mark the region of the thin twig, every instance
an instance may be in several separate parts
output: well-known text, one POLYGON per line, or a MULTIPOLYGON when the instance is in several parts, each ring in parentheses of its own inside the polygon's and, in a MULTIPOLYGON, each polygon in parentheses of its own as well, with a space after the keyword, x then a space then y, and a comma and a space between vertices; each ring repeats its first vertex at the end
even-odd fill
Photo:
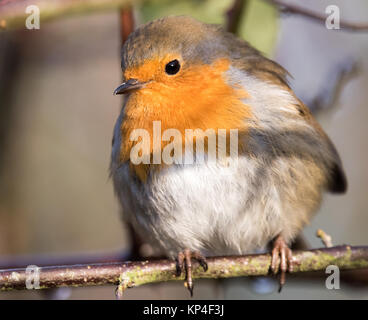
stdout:
POLYGON ((349 58, 331 67, 331 71, 328 73, 327 77, 316 96, 309 101, 305 101, 312 113, 316 114, 319 111, 332 109, 333 107, 337 105, 345 86, 348 82, 359 74, 359 63, 354 59, 349 58))
POLYGON ((7 29, 20 28, 25 28, 25 20, 30 15, 26 13, 26 8, 30 5, 35 5, 39 8, 41 24, 46 21, 52 20, 60 17, 93 12, 111 10, 128 6, 133 4, 134 0, 21 0, 23 1, 15 0, 0 0, 0 26, 7 29))
MULTIPOLYGON (((300 15, 313 20, 319 22, 325 23, 326 19, 326 14, 321 14, 316 12, 296 5, 285 3, 284 1, 276 0, 264 0, 271 4, 277 6, 281 12, 291 14, 300 15)), ((351 31, 368 31, 368 23, 357 23, 340 20, 340 25, 341 29, 351 31)))
POLYGON ((121 44, 123 45, 124 43, 127 39, 131 32, 133 32, 135 23, 134 22, 134 14, 133 9, 130 5, 126 7, 121 9, 120 12, 120 28, 121 44))
MULTIPOLYGON (((166 260, 151 261, 80 265, 45 267, 39 269, 39 289, 59 287, 73 287, 121 284, 120 288, 121 292, 128 288, 139 286, 144 284, 174 280, 184 280, 183 276, 176 277, 176 266, 174 261, 166 260)), ((316 249, 308 251, 297 251, 293 252, 294 260, 294 268, 293 273, 322 270, 332 264, 337 266, 342 270, 368 268, 368 246, 362 247, 353 247, 345 245, 328 248, 316 249)), ((193 278, 228 278, 235 277, 268 275, 270 266, 271 258, 270 254, 260 254, 256 255, 215 257, 208 258, 208 271, 204 272, 197 263, 193 263, 193 278)), ((11 290, 26 290, 26 279, 36 275, 28 273, 25 268, 21 269, 0 270, 0 290, 4 291, 11 290)))
POLYGON ((22 268, 28 265, 31 260, 33 265, 34 264, 41 267, 60 265, 89 264, 95 264, 111 262, 118 262, 130 260, 137 260, 136 256, 132 255, 132 249, 127 250, 106 252, 88 253, 81 252, 67 255, 53 254, 29 254, 13 256, 15 255, 0 255, 0 269, 9 269, 22 268))
POLYGON ((316 233, 317 237, 319 237, 323 243, 327 248, 333 247, 332 241, 332 237, 326 233, 321 229, 318 229, 316 233))
POLYGON ((249 0, 234 0, 234 2, 232 6, 226 13, 226 30, 232 33, 237 34, 238 34, 238 32, 241 20, 245 6, 249 3, 249 0))

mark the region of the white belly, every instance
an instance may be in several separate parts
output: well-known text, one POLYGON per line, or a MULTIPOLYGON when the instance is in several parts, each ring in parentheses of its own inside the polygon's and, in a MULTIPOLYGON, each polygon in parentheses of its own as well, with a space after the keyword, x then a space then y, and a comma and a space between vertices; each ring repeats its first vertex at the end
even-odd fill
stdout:
POLYGON ((307 181, 308 167, 299 159, 276 159, 272 167, 252 158, 240 157, 237 165, 224 165, 213 163, 190 166, 172 166, 157 173, 144 184, 131 176, 128 165, 124 164, 113 173, 115 188, 123 207, 124 214, 143 232, 155 239, 168 255, 173 256, 183 249, 199 250, 206 255, 221 255, 250 253, 256 249, 264 248, 270 240, 281 233, 287 240, 291 240, 309 220, 310 215, 319 204, 321 191, 316 182, 311 181, 301 184, 300 179, 307 181))

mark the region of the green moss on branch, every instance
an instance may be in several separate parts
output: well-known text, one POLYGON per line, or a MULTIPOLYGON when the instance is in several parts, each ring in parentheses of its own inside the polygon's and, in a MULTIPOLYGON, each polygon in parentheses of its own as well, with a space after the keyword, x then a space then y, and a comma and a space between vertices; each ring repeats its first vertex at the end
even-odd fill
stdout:
MULTIPOLYGON (((176 267, 174 261, 167 260, 151 261, 79 265, 46 267, 40 268, 39 279, 40 289, 59 287, 74 287, 108 285, 117 285, 121 283, 120 290, 150 283, 178 280, 183 280, 183 276, 177 277, 175 273, 176 267)), ((294 263, 294 273, 323 270, 330 265, 336 265, 342 270, 368 268, 368 247, 353 247, 347 245, 328 248, 316 249, 308 251, 293 251, 294 263)), ((271 261, 271 254, 260 254, 256 255, 215 257, 208 258, 208 271, 204 272, 198 264, 194 262, 193 278, 226 278, 248 276, 260 276, 268 275, 271 261)), ((4 291, 11 290, 22 290, 26 289, 27 274, 25 269, 11 269, 9 270, 0 270, 0 290, 4 291)))

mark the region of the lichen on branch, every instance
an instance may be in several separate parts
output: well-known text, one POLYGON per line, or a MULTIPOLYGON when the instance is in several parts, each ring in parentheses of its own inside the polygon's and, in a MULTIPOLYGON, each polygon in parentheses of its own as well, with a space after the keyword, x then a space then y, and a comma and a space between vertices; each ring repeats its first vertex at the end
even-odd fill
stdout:
MULTIPOLYGON (((77 287, 107 285, 120 285, 120 291, 145 284, 177 280, 183 280, 184 276, 176 276, 176 266, 174 261, 168 260, 146 260, 148 261, 73 265, 67 266, 52 266, 39 268, 39 289, 62 287, 77 287)), ((323 270, 330 265, 335 265, 342 270, 368 268, 368 246, 354 247, 347 245, 333 247, 293 252, 294 264, 293 273, 323 270)), ((227 278, 247 276, 264 276, 270 274, 269 270, 271 261, 271 254, 263 254, 238 256, 208 257, 208 271, 204 271, 196 262, 193 266, 193 278, 227 278)), ((26 284, 28 274, 26 268, 16 269, 0 270, 0 291, 27 289, 26 284)))

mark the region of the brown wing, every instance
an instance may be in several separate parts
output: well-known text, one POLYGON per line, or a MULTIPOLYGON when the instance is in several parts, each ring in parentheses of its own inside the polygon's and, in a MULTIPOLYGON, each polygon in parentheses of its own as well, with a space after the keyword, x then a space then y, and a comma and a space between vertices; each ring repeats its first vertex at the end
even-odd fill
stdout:
MULTIPOLYGON (((319 148, 318 152, 312 156, 324 166, 328 175, 328 190, 335 193, 342 193, 346 191, 347 187, 347 181, 342 164, 341 160, 334 145, 315 119, 308 108, 295 96, 288 83, 287 78, 290 74, 281 66, 276 62, 265 57, 257 50, 244 41, 229 33, 219 30, 222 34, 221 38, 229 49, 231 58, 234 66, 260 79, 277 85, 291 93, 299 103, 296 107, 298 108, 300 114, 311 126, 315 128, 317 135, 309 138, 309 142, 305 136, 301 139, 295 135, 295 140, 304 141, 308 141, 310 146, 314 146, 319 148)), ((308 148, 305 150, 300 150, 300 148, 308 147, 304 143, 299 144, 295 143, 293 148, 297 148, 296 153, 308 152, 308 148)), ((278 146, 283 149, 283 142, 278 146)), ((258 132, 257 135, 263 135, 258 132)), ((290 145, 287 146, 290 150, 290 145)))
POLYGON ((333 155, 332 160, 329 158, 330 163, 329 167, 330 171, 328 190, 333 193, 342 193, 346 192, 347 188, 347 180, 342 164, 340 157, 334 145, 330 139, 313 116, 308 108, 300 101, 300 105, 298 105, 298 109, 300 113, 305 119, 309 123, 311 124, 326 142, 327 146, 330 150, 333 155))

